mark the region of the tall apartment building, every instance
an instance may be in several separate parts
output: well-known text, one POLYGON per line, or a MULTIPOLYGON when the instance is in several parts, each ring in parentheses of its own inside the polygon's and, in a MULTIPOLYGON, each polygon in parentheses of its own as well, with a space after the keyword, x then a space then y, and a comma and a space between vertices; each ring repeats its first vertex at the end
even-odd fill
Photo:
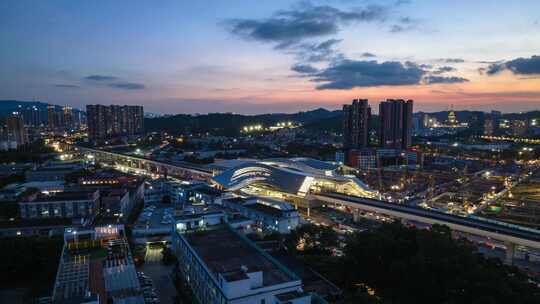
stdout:
POLYGON ((15 148, 28 143, 27 131, 24 125, 24 121, 22 116, 19 112, 14 112, 6 119, 7 133, 7 140, 12 148, 15 148))
POLYGON ((343 105, 343 125, 344 147, 350 149, 354 149, 367 147, 369 143, 369 126, 371 115, 371 110, 367 99, 354 99, 351 105, 343 105))
POLYGON ((21 107, 19 112, 23 115, 24 123, 28 126, 34 126, 32 127, 39 126, 42 122, 42 117, 41 112, 39 108, 35 106, 30 106, 32 107, 24 107, 26 108, 21 107))
POLYGON ((47 110, 47 122, 48 130, 52 132, 63 132, 67 130, 71 130, 80 126, 81 122, 81 111, 77 110, 73 110, 73 108, 66 106, 60 108, 54 105, 48 105, 47 110))
POLYGON ((412 100, 388 99, 380 103, 379 108, 380 125, 379 140, 380 145, 385 148, 402 149, 408 149, 412 142, 412 124, 413 102, 412 100))
POLYGON ((525 136, 527 133, 528 129, 528 125, 526 120, 520 120, 516 119, 511 121, 512 135, 515 136, 525 136))
POLYGON ((93 142, 120 136, 129 136, 142 134, 144 130, 144 112, 142 106, 130 106, 126 105, 122 106, 114 105, 109 106, 99 105, 87 105, 87 120, 89 140, 93 142))
POLYGON ((69 130, 73 128, 74 128, 74 122, 73 111, 71 107, 65 106, 62 110, 63 121, 63 125, 62 127, 69 130))
POLYGON ((54 105, 48 105, 47 110, 47 115, 48 127, 49 131, 54 131, 58 126, 58 118, 56 113, 56 109, 54 105))

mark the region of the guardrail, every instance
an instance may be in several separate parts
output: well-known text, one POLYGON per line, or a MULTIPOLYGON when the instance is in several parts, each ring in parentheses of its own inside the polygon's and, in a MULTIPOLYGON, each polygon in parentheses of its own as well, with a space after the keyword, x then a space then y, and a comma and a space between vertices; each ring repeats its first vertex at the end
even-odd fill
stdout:
POLYGON ((462 217, 454 215, 407 206, 392 204, 367 198, 354 197, 341 194, 327 193, 325 194, 318 194, 318 196, 345 201, 354 204, 364 205, 396 212, 400 212, 414 216, 423 217, 438 221, 445 222, 452 224, 464 226, 495 233, 524 239, 536 242, 540 242, 540 231, 538 230, 517 225, 504 223, 497 221, 475 217, 462 217))

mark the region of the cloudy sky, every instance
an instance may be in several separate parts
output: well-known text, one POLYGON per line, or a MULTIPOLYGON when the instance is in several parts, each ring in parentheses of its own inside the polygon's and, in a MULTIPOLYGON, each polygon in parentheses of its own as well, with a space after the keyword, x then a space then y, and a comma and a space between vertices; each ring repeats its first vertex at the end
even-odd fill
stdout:
POLYGON ((46 1, 2 0, 0 6, 0 99, 36 100, 79 107, 89 103, 144 105, 146 111, 163 113, 230 112, 246 113, 291 112, 322 107, 334 109, 354 98, 368 98, 373 106, 385 98, 415 99, 415 110, 434 111, 448 108, 517 111, 540 109, 540 1, 470 0, 437 1, 427 0, 340 0, 298 1, 267 0, 159 1, 46 1))

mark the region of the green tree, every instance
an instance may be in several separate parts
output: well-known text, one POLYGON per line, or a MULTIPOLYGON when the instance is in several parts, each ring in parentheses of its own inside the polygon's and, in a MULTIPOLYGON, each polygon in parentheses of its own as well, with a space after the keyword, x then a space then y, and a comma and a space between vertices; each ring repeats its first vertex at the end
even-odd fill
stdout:
POLYGON ((0 286, 7 288, 14 288, 21 287, 30 288, 33 295, 38 296, 50 295, 53 285, 62 249, 63 242, 62 238, 51 238, 38 236, 24 237, 10 237, 0 238, 0 243, 3 247, 0 251, 0 274, 0 286))
POLYGON ((332 228, 324 226, 317 226, 312 224, 308 224, 299 227, 289 234, 284 241, 285 246, 287 247, 289 252, 293 253, 310 254, 329 254, 332 248, 333 247, 337 246, 337 239, 338 241, 337 233, 332 228), (300 253, 297 248, 302 248, 300 253))
POLYGON ((166 265, 172 265, 176 260, 174 253, 173 253, 171 248, 169 246, 165 246, 162 250, 162 262, 166 265))
POLYGON ((371 287, 386 301, 393 303, 538 303, 540 294, 538 288, 528 282, 526 277, 516 269, 505 266, 499 260, 487 259, 476 253, 473 247, 468 242, 452 239, 450 231, 446 226, 433 226, 431 230, 410 229, 397 223, 383 225, 376 230, 352 235, 347 242, 344 262, 351 271, 343 274, 347 278, 344 288, 352 290, 359 284, 365 284, 371 287))

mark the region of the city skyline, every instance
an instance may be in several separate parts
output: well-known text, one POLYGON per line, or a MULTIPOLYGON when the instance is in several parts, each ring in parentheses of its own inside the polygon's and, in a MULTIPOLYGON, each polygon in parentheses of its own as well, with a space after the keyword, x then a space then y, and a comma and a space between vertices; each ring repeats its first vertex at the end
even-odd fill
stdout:
POLYGON ((350 1, 277 1, 258 3, 247 1, 180 3, 168 2, 158 5, 148 2, 101 2, 85 3, 65 1, 32 2, 28 1, 4 1, 0 6, 1 29, 0 40, 4 46, 0 51, 0 99, 37 100, 84 109, 86 104, 142 104, 148 112, 179 113, 233 112, 247 114, 274 112, 294 112, 322 107, 335 110, 354 98, 367 98, 375 110, 379 102, 390 98, 415 99, 415 111, 433 111, 449 109, 523 111, 538 109, 540 102, 540 15, 540 3, 534 1, 475 3, 463 1, 350 1))

